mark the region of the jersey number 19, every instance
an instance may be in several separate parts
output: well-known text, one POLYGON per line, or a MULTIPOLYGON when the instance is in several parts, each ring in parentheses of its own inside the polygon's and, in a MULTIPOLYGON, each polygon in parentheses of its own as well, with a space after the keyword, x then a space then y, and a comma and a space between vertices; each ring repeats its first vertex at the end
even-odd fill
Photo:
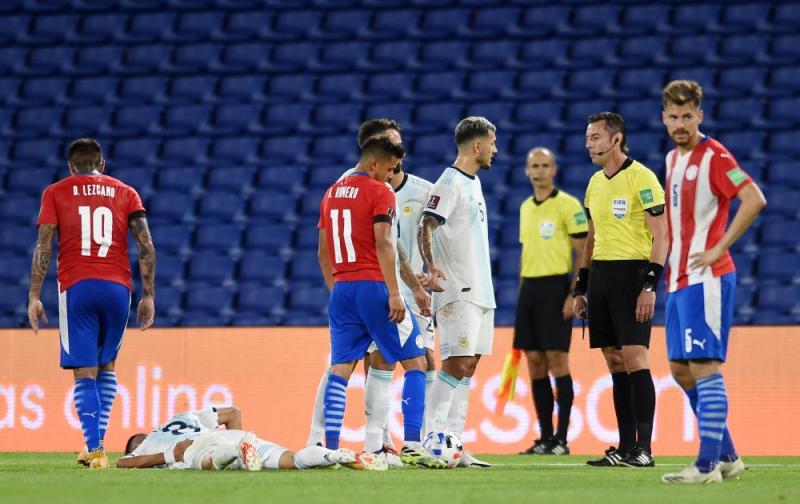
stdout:
MULTIPOLYGON (((342 209, 343 233, 344 243, 347 255, 347 262, 352 263, 356 261, 355 248, 352 239, 352 218, 350 209, 342 209)), ((335 263, 339 264, 343 262, 339 222, 339 209, 330 209, 330 215, 333 239, 335 263)))
POLYGON ((81 218, 81 255, 86 256, 91 256, 91 244, 92 240, 100 246, 98 253, 98 257, 106 257, 109 249, 112 243, 112 226, 113 222, 111 210, 106 207, 98 207, 92 212, 90 206, 79 206, 78 211, 81 218))

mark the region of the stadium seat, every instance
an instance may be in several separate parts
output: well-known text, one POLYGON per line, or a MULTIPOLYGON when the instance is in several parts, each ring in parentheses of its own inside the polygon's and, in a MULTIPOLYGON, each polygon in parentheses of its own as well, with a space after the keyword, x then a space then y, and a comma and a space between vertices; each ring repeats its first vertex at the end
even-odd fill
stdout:
POLYGON ((244 200, 239 194, 234 194, 218 192, 211 192, 207 191, 200 197, 199 216, 204 219, 229 222, 242 219, 244 200))
POLYGON ((251 251, 243 254, 240 259, 239 276, 240 282, 254 282, 259 285, 271 285, 283 281, 285 274, 285 267, 283 259, 269 252, 251 251))
POLYGON ((284 292, 281 287, 269 286, 266 287, 253 285, 245 285, 239 291, 237 307, 238 310, 248 311, 263 314, 272 312, 275 308, 283 306, 284 292))
POLYGON ((270 33, 271 38, 286 40, 297 40, 303 38, 318 26, 323 16, 321 11, 305 10, 307 11, 287 11, 279 12, 275 18, 273 27, 270 33))
POLYGON ((727 5, 721 10, 721 14, 718 23, 711 23, 710 29, 713 31, 726 34, 735 34, 746 33, 755 31, 762 25, 766 23, 770 13, 770 7, 768 4, 756 3, 747 3, 745 4, 733 4, 727 5))
POLYGON ((413 78, 409 75, 405 73, 388 73, 386 74, 377 74, 368 78, 361 93, 357 97, 362 100, 369 101, 374 101, 384 105, 389 100, 397 100, 406 99, 412 96, 412 90, 413 78))
POLYGON ((97 136, 100 131, 109 132, 111 127, 111 117, 112 109, 109 107, 74 107, 76 108, 67 109, 64 115, 64 132, 72 137, 91 136, 97 136))
MULTIPOLYGON (((189 322, 186 325, 190 326, 195 325, 206 325, 203 317, 193 316, 192 312, 198 312, 198 315, 218 315, 220 311, 230 306, 232 302, 232 293, 226 289, 222 289, 212 285, 198 285, 187 288, 186 297, 186 302, 184 318, 189 322)), ((213 321, 209 325, 225 325, 213 321)))
MULTIPOLYGON (((272 23, 275 13, 271 11, 262 10, 241 12, 229 14, 224 30, 219 32, 217 36, 227 40, 255 40, 266 36, 271 33, 270 27, 272 23)), ((237 0, 232 0, 233 5, 237 0)))
POLYGON ((256 187, 260 190, 292 192, 298 190, 302 187, 302 168, 295 166, 287 166, 281 167, 271 166, 261 168, 257 175, 256 187), (298 175, 297 178, 293 176, 287 176, 287 174, 298 175))
POLYGON ((260 219, 268 218, 274 221, 290 219, 294 214, 295 208, 294 197, 288 194, 277 192, 260 192, 253 195, 250 199, 248 213, 251 217, 256 217, 260 219))
MULTIPOLYGON (((153 171, 149 168, 129 167, 122 164, 118 167, 114 166, 108 168, 107 174, 116 178, 135 189, 142 197, 146 197, 149 193, 153 185, 153 171)), ((115 165, 117 164, 115 159, 115 165)))
POLYGON ((317 314, 321 313, 326 309, 329 296, 328 290, 324 287, 301 287, 294 288, 290 291, 288 307, 289 311, 314 313, 317 314))
POLYGON ((40 194, 33 194, 31 190, 31 194, 26 196, 22 195, 5 195, 0 202, 0 215, 4 215, 5 220, 19 224, 34 224, 39 213, 40 201, 40 194))
POLYGON ((309 30, 309 35, 313 38, 327 40, 350 40, 356 37, 369 23, 371 16, 371 12, 363 9, 354 10, 344 9, 338 9, 326 14, 318 28, 309 30))
POLYGON ((696 4, 680 5, 676 6, 673 15, 672 22, 667 26, 661 28, 671 33, 696 33, 703 32, 708 24, 716 22, 719 18, 720 6, 717 4, 700 3, 702 4, 696 4))
POLYGON ((193 282, 208 282, 217 285, 221 284, 232 277, 234 272, 234 261, 230 256, 207 252, 201 252, 193 255, 189 260, 188 275, 188 279, 193 282))
POLYGON ((772 96, 790 95, 793 93, 797 93, 800 88, 800 66, 790 66, 772 69, 770 82, 771 86, 767 89, 762 89, 760 93, 772 96))
POLYGON ((457 35, 464 33, 463 28, 467 26, 470 18, 470 11, 467 9, 443 9, 439 10, 428 10, 424 12, 419 23, 410 27, 409 34, 415 37, 430 39, 450 39, 457 35))
MULTIPOLYGON (((0 205, 5 204, 5 200, 13 201, 18 197, 26 195, 39 199, 45 187, 54 181, 53 176, 53 170, 49 168, 34 168, 23 170, 12 170, 8 175, 6 185, 6 189, 10 194, 4 196, 3 201, 0 205)), ((8 208, 13 212, 19 212, 14 208, 8 208)), ((30 209, 29 205, 23 204, 22 206, 30 209)), ((15 204, 7 203, 12 207, 16 206, 15 204)), ((68 173, 64 168, 64 176, 68 173)))
POLYGON ((770 138, 769 151, 770 156, 775 156, 779 158, 789 158, 796 159, 800 153, 800 134, 793 130, 787 131, 780 131, 772 133, 770 138))
POLYGON ((201 251, 208 251, 220 253, 224 253, 238 251, 240 247, 242 231, 239 225, 230 223, 220 224, 209 224, 201 223, 197 226, 195 238, 195 249, 201 251))
MULTIPOLYGON (((151 223, 151 231, 153 242, 157 248, 157 252, 166 252, 170 257, 175 254, 179 254, 188 249, 191 237, 192 229, 185 225, 161 225, 153 226, 151 223)), ((162 269, 161 258, 164 256, 159 256, 158 265, 159 276, 161 275, 162 269)))
POLYGON ((757 279, 760 281, 777 281, 782 282, 800 280, 800 274, 795 270, 790 271, 786 266, 794 263, 798 252, 766 251, 758 255, 757 270, 757 279))
POLYGON ((523 37, 548 37, 554 35, 558 29, 566 24, 572 13, 570 7, 566 6, 554 5, 552 6, 534 6, 523 9, 521 17, 516 25, 511 26, 509 29, 511 35, 523 37))
POLYGON ((185 219, 193 214, 194 200, 194 196, 181 192, 159 191, 153 194, 148 204, 148 215, 158 219, 167 219, 173 221, 180 221, 185 219))
POLYGON ((718 127, 729 129, 737 129, 757 123, 763 114, 763 100, 755 98, 745 98, 741 99, 733 99, 721 101, 718 107, 715 119, 718 127))
POLYGON ((72 31, 78 20, 77 16, 69 14, 44 14, 32 17, 30 26, 23 32, 18 35, 20 40, 29 44, 46 45, 44 44, 56 45, 66 38, 66 34, 72 31))
POLYGON ((127 137, 131 137, 139 135, 143 136, 161 129, 159 125, 163 109, 159 106, 136 105, 138 106, 127 106, 117 107, 113 120, 113 126, 110 132, 112 136, 127 137))
POLYGON ((793 188, 800 188, 800 162, 794 161, 777 161, 769 165, 767 180, 770 185, 775 185, 793 188))
POLYGON ((17 119, 14 131, 14 136, 19 137, 35 137, 41 135, 46 136, 49 134, 57 133, 61 122, 62 112, 62 108, 46 107, 28 107, 20 110, 17 115, 17 119))
MULTIPOLYGON (((199 76, 177 77, 170 82, 168 98, 171 104, 175 105, 182 104, 187 104, 212 101, 214 100, 214 91, 217 81, 217 77, 201 75, 199 76)), ((164 89, 160 90, 161 95, 157 95, 160 101, 164 93, 164 89)))
MULTIPOLYGON (((763 223, 761 230, 761 242, 766 243, 774 247, 798 248, 798 238, 800 231, 800 220, 790 221, 786 221, 782 219, 771 219, 763 223)), ((794 212, 797 213, 796 207, 794 212)))
MULTIPOLYGON (((182 258, 176 255, 168 254, 161 254, 157 260, 157 270, 156 281, 159 287, 163 285, 168 286, 178 286, 183 284, 185 276, 184 266, 184 262, 182 258)), ((161 249, 159 243, 155 241, 154 235, 154 244, 158 253, 161 249)), ((135 258, 137 253, 134 246, 132 251, 135 258)), ((154 230, 159 227, 155 225, 154 230)))
POLYGON ((183 13, 178 17, 173 30, 167 32, 166 39, 182 42, 199 41, 207 40, 217 34, 224 18, 217 13, 212 11, 204 12, 189 12, 183 13))
POLYGON ((799 296, 800 290, 796 285, 787 286, 771 285, 765 285, 760 288, 758 296, 758 302, 757 304, 759 308, 770 309, 780 312, 787 312, 800 306, 799 296))
POLYGON ((209 172, 207 187, 212 190, 217 191, 228 191, 240 195, 252 185, 253 175, 253 171, 251 168, 239 167, 212 166, 209 172))
POLYGON ((245 239, 244 245, 246 249, 261 251, 268 253, 276 254, 280 253, 289 248, 290 244, 290 236, 285 226, 277 224, 259 224, 246 226, 244 235, 245 239))
POLYGON ((219 95, 216 100, 223 101, 248 102, 261 101, 263 89, 266 81, 266 77, 258 75, 244 75, 240 76, 231 76, 222 78, 219 85, 219 95))

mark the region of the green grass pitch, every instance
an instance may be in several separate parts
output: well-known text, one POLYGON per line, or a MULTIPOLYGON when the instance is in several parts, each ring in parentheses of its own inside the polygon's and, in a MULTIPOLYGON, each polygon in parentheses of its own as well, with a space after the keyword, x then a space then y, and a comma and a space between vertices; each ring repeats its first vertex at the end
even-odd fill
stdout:
POLYGON ((496 466, 490 469, 461 469, 434 471, 409 468, 396 469, 385 472, 359 472, 350 470, 268 471, 259 473, 150 470, 115 470, 93 472, 75 465, 75 454, 55 453, 0 453, 0 503, 82 503, 113 504, 127 502, 141 504, 160 503, 274 503, 278 502, 321 503, 451 503, 508 504, 517 502, 549 504, 568 503, 706 504, 714 502, 759 504, 800 502, 800 457, 744 457, 750 468, 742 479, 709 486, 673 486, 660 483, 659 478, 663 472, 677 470, 691 460, 685 457, 658 457, 656 469, 592 468, 583 465, 587 457, 485 456, 496 466))

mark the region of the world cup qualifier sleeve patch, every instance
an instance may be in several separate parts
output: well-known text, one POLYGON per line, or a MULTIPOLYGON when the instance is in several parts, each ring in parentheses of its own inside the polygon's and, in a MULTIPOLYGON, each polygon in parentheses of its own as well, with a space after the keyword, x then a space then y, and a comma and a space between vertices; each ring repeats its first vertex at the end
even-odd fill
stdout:
POLYGON ((726 175, 733 184, 737 186, 746 180, 746 176, 739 166, 728 171, 726 175))
POLYGON ((576 225, 580 225, 585 224, 587 223, 587 219, 585 214, 583 212, 579 212, 574 214, 574 220, 576 225))
POLYGON ((435 195, 431 195, 429 200, 426 206, 426 208, 431 209, 433 210, 437 208, 440 201, 440 196, 435 195))
POLYGON ((648 204, 653 203, 654 200, 652 190, 650 189, 645 189, 640 191, 640 196, 643 204, 648 204))

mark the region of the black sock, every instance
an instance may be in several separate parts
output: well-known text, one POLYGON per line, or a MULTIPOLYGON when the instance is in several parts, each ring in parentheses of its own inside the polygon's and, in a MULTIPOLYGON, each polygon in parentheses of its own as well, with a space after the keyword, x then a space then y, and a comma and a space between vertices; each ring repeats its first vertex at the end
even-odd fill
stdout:
POLYGON ((549 439, 553 434, 553 425, 552 418, 554 406, 554 397, 552 387, 549 378, 545 378, 532 380, 533 399, 540 427, 541 435, 541 439, 549 439))
POLYGON ((634 410, 637 421, 638 445, 650 452, 656 400, 655 388, 650 369, 643 369, 629 374, 634 401, 634 410))
POLYGON ((619 445, 619 450, 626 451, 632 449, 636 442, 636 419, 633 407, 631 381, 627 372, 612 373, 614 404, 618 427, 620 440, 619 445))
POLYGON ((556 377, 557 403, 559 408, 557 437, 566 443, 571 410, 574 398, 573 381, 570 374, 560 377, 556 377))

